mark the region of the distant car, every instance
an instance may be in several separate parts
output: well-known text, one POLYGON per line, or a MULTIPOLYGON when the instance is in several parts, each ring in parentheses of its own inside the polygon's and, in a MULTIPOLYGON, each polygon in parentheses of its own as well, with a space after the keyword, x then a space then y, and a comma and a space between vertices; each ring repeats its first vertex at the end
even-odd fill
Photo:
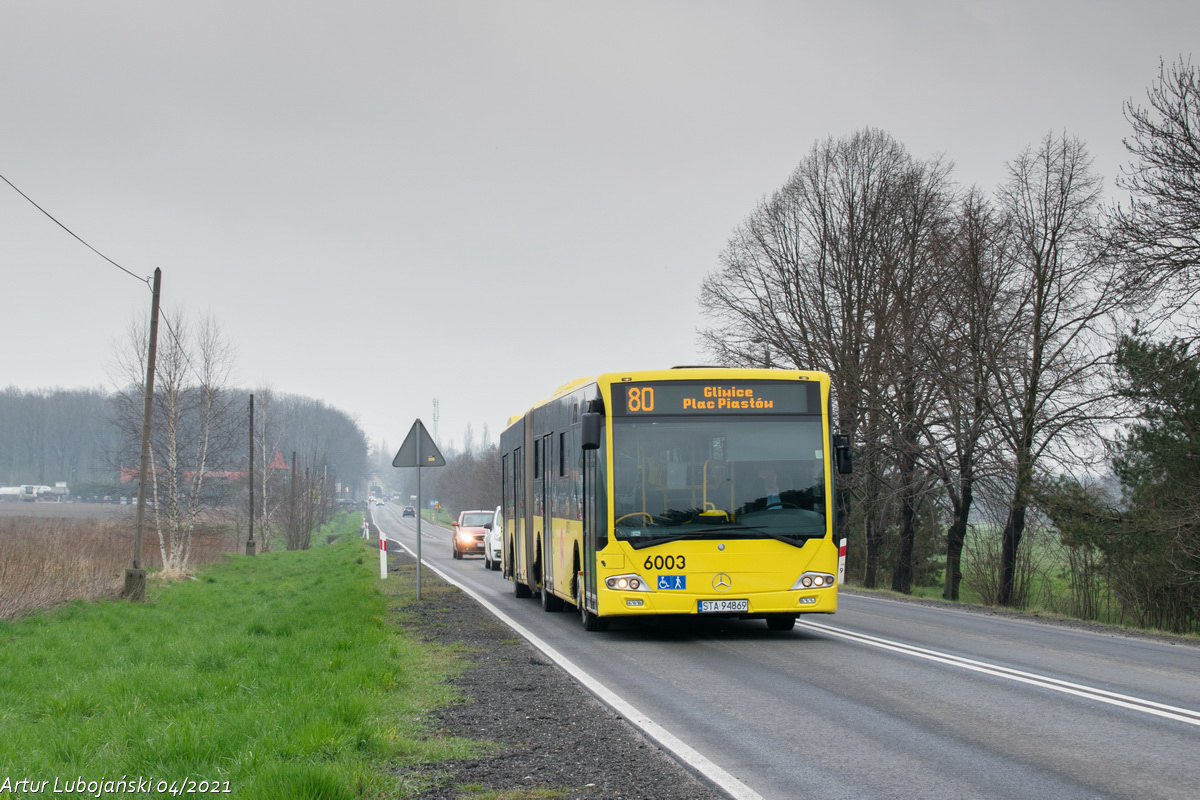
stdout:
POLYGON ((489 510, 471 510, 461 512, 458 519, 452 523, 453 529, 452 543, 453 555, 454 559, 462 559, 466 554, 481 555, 485 553, 485 537, 492 521, 494 512, 489 510))
POLYGON ((406 505, 403 510, 402 515, 404 517, 415 517, 415 508, 411 505, 406 505))
POLYGON ((484 560, 485 567, 491 570, 500 570, 502 562, 503 530, 503 520, 501 507, 497 506, 493 514, 492 521, 484 527, 488 529, 485 539, 484 560))

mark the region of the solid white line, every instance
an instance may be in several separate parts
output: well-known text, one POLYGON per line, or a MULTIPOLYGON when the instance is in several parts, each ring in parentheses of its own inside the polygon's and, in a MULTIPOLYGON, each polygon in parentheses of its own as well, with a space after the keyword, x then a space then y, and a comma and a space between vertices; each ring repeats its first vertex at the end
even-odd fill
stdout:
MULTIPOLYGON (((606 687, 552 647, 477 593, 431 563, 425 562, 425 566, 432 570, 448 582, 465 592, 504 623, 518 633, 596 696, 600 700, 693 770, 718 787, 735 800, 764 800, 761 796, 704 756, 680 740, 652 719, 606 687)), ((415 558, 415 553, 404 543, 386 536, 381 527, 379 532, 391 541, 395 541, 415 558)))
POLYGON ((894 641, 833 627, 827 624, 800 619, 798 624, 844 639, 920 658, 1076 696, 1193 725, 1200 726, 1200 712, 1053 678, 894 641))

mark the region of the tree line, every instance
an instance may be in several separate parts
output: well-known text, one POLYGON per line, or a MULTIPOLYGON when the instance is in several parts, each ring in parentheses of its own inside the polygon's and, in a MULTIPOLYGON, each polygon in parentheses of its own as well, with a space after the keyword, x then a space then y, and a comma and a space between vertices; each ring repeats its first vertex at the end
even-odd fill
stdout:
POLYGON ((1116 598, 1122 618, 1192 631, 1200 618, 1200 474, 1193 462, 1200 439, 1200 375, 1194 367, 1196 331, 1189 325, 1200 277, 1200 99, 1195 68, 1183 62, 1165 66, 1147 93, 1149 106, 1127 103, 1129 163, 1118 182, 1130 201, 1107 206, 1085 143, 1066 133, 1050 133, 1007 163, 1007 180, 993 192, 958 185, 948 160, 916 158, 887 132, 871 128, 816 143, 781 187, 765 198, 735 230, 701 289, 704 346, 719 363, 828 370, 833 380, 836 426, 854 440, 857 469, 839 503, 842 531, 851 542, 851 566, 866 586, 905 592, 944 573, 943 597, 959 599, 966 547, 971 547, 971 578, 986 602, 1020 606, 1031 602, 1029 536, 1055 530, 1065 551, 1066 577, 1084 615, 1096 613, 1097 590, 1116 598))
MULTIPOLYGON (((274 537, 291 549, 308 547, 313 530, 326 520, 338 499, 355 497, 369 473, 366 437, 356 421, 344 412, 312 398, 276 392, 269 387, 248 390, 231 385, 232 351, 211 319, 192 325, 182 313, 172 316, 169 336, 160 341, 156 362, 147 492, 165 570, 186 570, 193 533, 202 520, 220 519, 250 536, 249 492, 254 491, 258 549, 269 549, 274 537), (250 395, 256 396, 253 446, 249 434, 250 395), (255 451, 254 485, 249 484, 250 448, 255 451)), ((136 323, 117 352, 116 391, 8 388, 0 393, 0 482, 50 484, 63 480, 74 495, 137 497, 143 422, 147 330, 136 323)))
POLYGON ((110 424, 111 406, 109 394, 100 389, 55 389, 25 390, 9 387, 0 391, 0 483, 7 485, 25 484, 52 485, 57 481, 76 482, 115 481, 110 462, 117 445, 116 428, 110 424))
MULTIPOLYGON (((24 389, 12 386, 0 390, 0 485, 30 483, 49 486, 59 481, 67 482, 75 494, 118 494, 122 469, 137 468, 137 443, 121 430, 118 402, 129 402, 128 391, 113 392, 102 389, 24 389)), ((259 389, 232 388, 225 390, 237 403, 228 410, 241 426, 225 452, 214 462, 213 471, 245 469, 249 444, 236 440, 246 432, 246 402, 252 393, 258 398, 260 418, 258 424, 267 426, 267 434, 255 438, 266 442, 268 464, 278 451, 288 458, 294 449, 308 463, 319 463, 334 470, 348 486, 360 486, 367 472, 366 450, 361 429, 351 415, 314 398, 259 389)))

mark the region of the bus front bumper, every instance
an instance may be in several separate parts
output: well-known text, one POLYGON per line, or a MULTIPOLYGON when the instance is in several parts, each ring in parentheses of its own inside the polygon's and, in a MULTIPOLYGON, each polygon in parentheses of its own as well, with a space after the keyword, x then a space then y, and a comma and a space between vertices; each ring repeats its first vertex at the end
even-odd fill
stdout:
POLYGON ((834 613, 837 608, 837 592, 835 586, 823 589, 723 595, 714 593, 679 593, 659 591, 624 591, 602 590, 598 611, 603 616, 689 615, 701 617, 754 617, 779 614, 834 613))

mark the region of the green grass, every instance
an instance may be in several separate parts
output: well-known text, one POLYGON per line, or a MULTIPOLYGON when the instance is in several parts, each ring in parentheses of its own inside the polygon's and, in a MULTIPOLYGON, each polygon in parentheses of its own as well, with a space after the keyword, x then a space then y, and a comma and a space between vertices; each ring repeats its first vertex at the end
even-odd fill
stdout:
MULTIPOLYGON (((194 580, 164 586, 151 582, 146 603, 108 602, 74 604, 55 612, 0 625, 0 798, 39 797, 52 793, 54 782, 145 779, 170 784, 189 780, 228 783, 231 797, 279 799, 402 797, 406 791, 389 774, 389 767, 465 756, 470 743, 428 737, 418 721, 423 712, 454 700, 445 678, 458 668, 451 654, 412 642, 387 619, 401 581, 380 581, 375 559, 363 547, 354 530, 339 543, 311 550, 236 557, 208 568, 194 580), (51 781, 41 794, 3 789, 4 779, 51 781)), ((162 797, 156 790, 120 793, 126 797, 162 797)))
MULTIPOLYGON (((1026 529, 1019 553, 1019 571, 1026 585, 1023 604, 1006 610, 1039 617, 1096 622, 1138 632, 1174 637, 1193 642, 1200 640, 1200 633, 1176 634, 1161 630, 1140 628, 1122 614, 1117 599, 1107 590, 1102 577, 1095 577, 1094 613, 1087 615, 1077 613, 1076 599, 1072 590, 1072 580, 1077 578, 1071 574, 1070 554, 1053 529, 1031 526, 1026 529)), ((1000 527, 983 525, 971 528, 963 554, 962 567, 965 575, 960 584, 959 604, 989 606, 988 597, 979 589, 989 579, 994 590, 999 568, 1000 527)), ((886 596, 943 600, 945 572, 943 568, 934 574, 935 581, 929 585, 914 585, 910 595, 902 595, 890 590, 890 573, 885 571, 877 588, 867 589, 857 580, 851 579, 846 586, 856 590, 886 596)))
POLYGON ((431 523, 448 527, 451 525, 455 518, 451 516, 449 512, 442 510, 422 509, 421 513, 423 518, 431 523))

